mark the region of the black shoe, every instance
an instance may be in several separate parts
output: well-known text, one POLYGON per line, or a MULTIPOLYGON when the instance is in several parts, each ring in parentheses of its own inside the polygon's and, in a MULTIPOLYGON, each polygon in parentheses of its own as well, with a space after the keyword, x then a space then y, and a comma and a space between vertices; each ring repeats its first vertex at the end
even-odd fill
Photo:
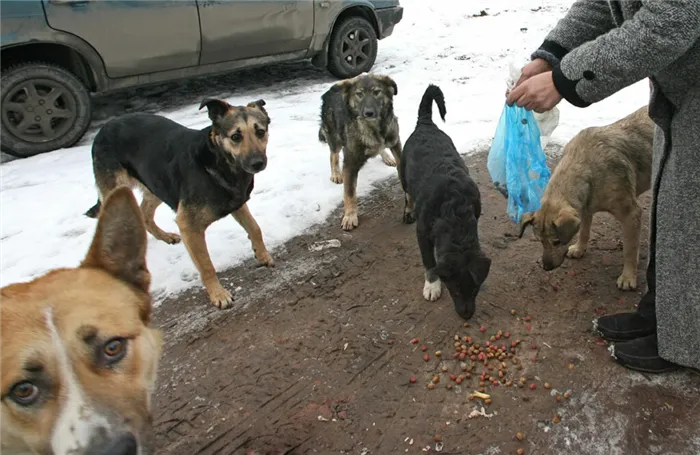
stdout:
POLYGON ((617 343, 611 346, 611 352, 617 363, 627 368, 638 371, 650 373, 661 373, 673 371, 679 368, 677 365, 667 361, 659 356, 657 338, 656 334, 625 342, 617 343))
POLYGON ((656 321, 643 317, 639 312, 631 312, 605 316, 594 321, 594 329, 598 331, 604 339, 611 341, 629 341, 634 339, 651 335, 656 333, 656 321))

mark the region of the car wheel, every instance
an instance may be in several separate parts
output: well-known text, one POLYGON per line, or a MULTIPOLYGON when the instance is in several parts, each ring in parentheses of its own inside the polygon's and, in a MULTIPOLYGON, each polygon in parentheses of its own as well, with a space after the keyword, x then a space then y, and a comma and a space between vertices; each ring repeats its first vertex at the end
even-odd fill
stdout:
POLYGON ((329 56, 328 69, 335 76, 342 79, 351 78, 370 70, 374 64, 377 56, 378 44, 377 36, 371 22, 361 17, 351 17, 343 20, 334 27, 329 44, 329 56))
POLYGON ((54 65, 34 62, 20 65, 9 69, 2 74, 0 92, 2 129, 0 136, 3 147, 9 154, 19 157, 27 157, 74 145, 84 134, 90 124, 91 116, 91 102, 89 92, 82 82, 72 74, 64 69, 54 65))

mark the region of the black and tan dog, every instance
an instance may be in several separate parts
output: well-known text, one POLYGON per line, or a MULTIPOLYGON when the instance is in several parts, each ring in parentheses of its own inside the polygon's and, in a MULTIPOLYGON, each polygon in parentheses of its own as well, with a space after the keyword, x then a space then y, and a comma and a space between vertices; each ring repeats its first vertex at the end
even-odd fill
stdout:
POLYGON ((319 140, 329 145, 330 153, 331 180, 335 183, 344 183, 344 215, 341 222, 341 227, 348 231, 358 226, 357 198, 356 191, 358 173, 368 159, 381 154, 383 160, 387 165, 394 166, 400 161, 401 149, 398 120, 393 111, 393 98, 398 92, 397 85, 390 77, 367 74, 338 82, 334 85, 322 96, 321 125, 319 132, 319 140), (343 167, 342 174, 339 165, 339 156, 343 149, 343 167), (387 147, 391 150, 393 157, 386 152, 387 147))
POLYGON ((106 198, 91 245, 80 267, 55 269, 29 282, 9 285, 0 290, 1 387, 0 418, 0 454, 99 455, 144 455, 153 453, 152 400, 162 340, 160 331, 152 327, 152 301, 149 291, 151 278, 146 263, 147 236, 144 222, 133 194, 127 188, 118 188, 106 198))
POLYGON ((437 300, 441 294, 441 282, 444 282, 453 300, 456 312, 464 319, 470 319, 475 312, 477 295, 490 270, 491 261, 481 250, 478 234, 478 223, 481 213, 480 191, 469 175, 468 169, 449 136, 439 129, 432 120, 432 103, 437 103, 443 122, 446 112, 443 93, 438 87, 431 84, 427 89, 420 104, 416 129, 406 141, 399 166, 401 183, 406 195, 404 222, 409 223, 417 221, 416 233, 425 271, 424 298, 430 301, 437 300))
POLYGON ((605 126, 586 128, 574 137, 564 148, 561 160, 554 170, 542 198, 540 209, 536 212, 524 214, 521 221, 520 238, 528 226, 532 225, 534 234, 543 245, 542 266, 547 271, 560 267, 566 255, 571 258, 582 258, 587 248, 594 213, 609 212, 622 224, 624 265, 616 286, 621 290, 628 291, 637 289, 637 275, 642 217, 642 210, 637 200, 638 196, 650 189, 651 183, 654 125, 645 106, 622 119, 605 126), (570 245, 578 232, 578 242, 570 245))
MULTIPOLYGON (((177 234, 165 232, 154 223, 154 215, 157 207, 164 202, 177 213, 176 220, 183 241, 199 273, 213 304, 220 308, 229 307, 233 300, 233 295, 220 284, 210 257, 205 238, 205 231, 212 223, 230 214, 246 230, 257 259, 262 265, 273 266, 274 262, 263 241, 261 230, 246 205, 254 186, 254 174, 264 170, 267 164, 266 150, 270 120, 262 99, 237 108, 217 99, 204 99, 199 108, 207 107, 212 125, 201 130, 190 129, 164 117, 150 114, 130 114, 108 122, 96 136, 92 149, 93 167, 100 200, 114 188, 123 185, 143 190, 142 210, 148 231, 156 238, 170 244, 178 243, 181 238, 177 234)), ((85 214, 94 217, 99 213, 100 201, 85 214)))

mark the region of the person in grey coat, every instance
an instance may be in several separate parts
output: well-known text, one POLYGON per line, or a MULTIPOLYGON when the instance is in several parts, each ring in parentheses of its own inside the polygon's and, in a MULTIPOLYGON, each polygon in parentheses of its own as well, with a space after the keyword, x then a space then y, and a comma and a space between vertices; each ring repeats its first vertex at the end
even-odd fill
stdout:
POLYGON ((532 61, 523 68, 522 77, 507 95, 507 102, 538 112, 548 111, 563 99, 578 107, 587 107, 644 78, 650 78, 649 115, 656 124, 652 176, 652 199, 647 277, 648 291, 642 298, 635 312, 606 316, 597 320, 597 329, 605 339, 616 342, 612 348, 617 362, 629 368, 649 372, 666 372, 681 366, 700 369, 700 171, 700 0, 656 0, 624 1, 577 0, 532 56, 532 61))

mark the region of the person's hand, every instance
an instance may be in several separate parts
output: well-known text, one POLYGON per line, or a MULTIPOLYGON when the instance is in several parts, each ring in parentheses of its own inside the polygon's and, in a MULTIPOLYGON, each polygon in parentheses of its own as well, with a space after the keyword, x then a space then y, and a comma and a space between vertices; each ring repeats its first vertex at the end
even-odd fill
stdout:
POLYGON ((506 101, 509 106, 515 105, 540 113, 548 111, 558 104, 562 99, 554 84, 551 71, 550 71, 529 78, 511 91, 508 95, 506 101))
MULTIPOLYGON (((545 60, 541 58, 536 58, 522 68, 520 77, 516 83, 513 88, 517 87, 527 80, 535 76, 548 71, 552 71, 552 66, 545 60)), ((508 96, 511 90, 510 88, 506 92, 506 96, 508 96)))

